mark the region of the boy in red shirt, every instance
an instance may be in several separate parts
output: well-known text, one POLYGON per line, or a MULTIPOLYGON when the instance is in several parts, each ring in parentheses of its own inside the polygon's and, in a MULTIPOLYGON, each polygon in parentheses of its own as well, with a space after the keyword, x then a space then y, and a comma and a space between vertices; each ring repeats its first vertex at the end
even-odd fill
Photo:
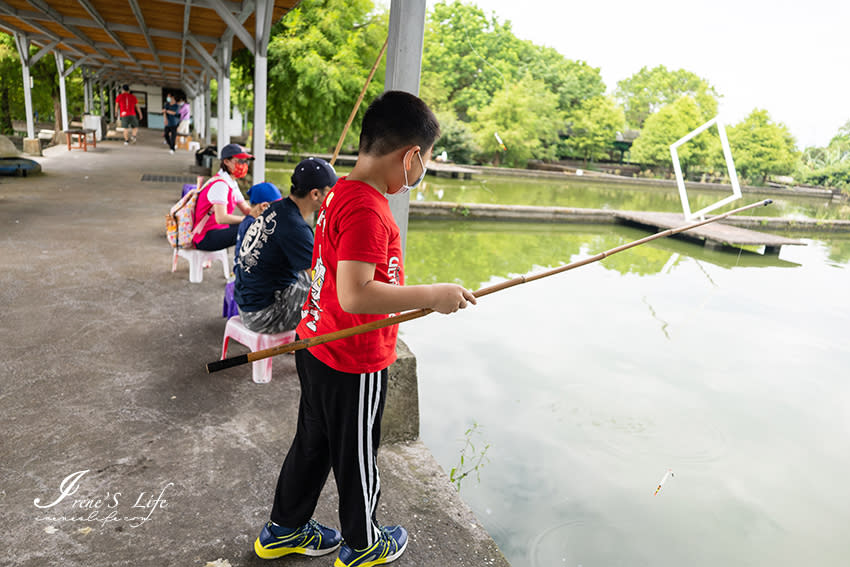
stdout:
MULTIPOLYGON (((296 365, 302 389, 296 435, 281 469, 270 520, 254 544, 256 555, 269 560, 292 553, 323 555, 341 547, 335 567, 370 567, 397 559, 407 547, 407 531, 401 526, 381 527, 375 519, 381 484, 376 463, 387 383, 387 368, 395 359, 397 324, 296 352, 296 365), (331 468, 338 488, 341 531, 325 527, 310 519, 331 468)), ((340 179, 326 197, 317 220, 313 254, 313 282, 297 332, 300 338, 312 337, 387 317, 391 313, 427 307, 441 313, 450 313, 476 302, 471 292, 456 284, 404 286, 400 232, 390 211, 386 195, 404 193, 422 181, 440 126, 429 107, 415 95, 392 90, 378 97, 366 111, 362 124, 358 160, 350 175, 340 179)))

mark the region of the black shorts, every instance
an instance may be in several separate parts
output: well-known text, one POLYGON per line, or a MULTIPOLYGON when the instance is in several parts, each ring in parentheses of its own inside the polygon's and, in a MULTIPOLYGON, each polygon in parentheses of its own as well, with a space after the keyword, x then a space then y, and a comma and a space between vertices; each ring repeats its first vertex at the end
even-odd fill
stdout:
POLYGON ((137 115, 129 115, 127 116, 121 116, 121 123, 123 128, 139 128, 139 121, 137 115))

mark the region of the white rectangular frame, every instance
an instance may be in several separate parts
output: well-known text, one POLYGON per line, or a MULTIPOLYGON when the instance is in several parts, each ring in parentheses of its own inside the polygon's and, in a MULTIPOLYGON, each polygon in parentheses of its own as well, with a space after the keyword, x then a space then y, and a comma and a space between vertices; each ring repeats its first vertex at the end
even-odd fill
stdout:
POLYGON ((670 150, 680 197, 683 209, 683 213, 686 220, 692 220, 698 217, 703 219, 706 213, 721 207, 742 197, 741 191, 724 124, 718 115, 680 139, 670 146, 670 150), (716 124, 732 188, 732 195, 704 208, 692 213, 690 209, 690 205, 676 148, 681 146, 712 126, 716 124))

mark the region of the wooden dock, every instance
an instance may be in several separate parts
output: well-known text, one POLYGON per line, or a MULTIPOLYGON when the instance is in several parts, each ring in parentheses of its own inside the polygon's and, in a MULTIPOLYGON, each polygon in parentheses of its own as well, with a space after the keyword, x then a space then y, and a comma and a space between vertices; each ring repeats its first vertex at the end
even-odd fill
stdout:
POLYGON ((467 180, 471 179, 473 173, 477 173, 473 169, 467 168, 453 164, 437 161, 432 159, 427 165, 428 173, 437 177, 461 178, 467 180))
MULTIPOLYGON (((778 254, 782 245, 806 245, 802 241, 771 234, 728 225, 721 222, 716 222, 681 233, 683 237, 702 240, 706 247, 717 248, 728 245, 734 247, 749 246, 764 247, 764 254, 778 254)), ((657 212, 617 211, 613 214, 619 222, 636 225, 653 229, 657 232, 682 226, 687 223, 683 214, 657 212)))
MULTIPOLYGON (((471 179, 475 170, 452 164, 431 160, 427 165, 428 174, 440 177, 471 179)), ((300 152, 293 153, 287 150, 266 149, 266 159, 269 161, 291 161, 296 163, 303 159, 312 156, 321 158, 329 162, 332 158, 332 154, 315 153, 311 154, 300 152)), ((353 166, 357 160, 357 155, 339 154, 337 158, 335 165, 348 166, 353 166)))

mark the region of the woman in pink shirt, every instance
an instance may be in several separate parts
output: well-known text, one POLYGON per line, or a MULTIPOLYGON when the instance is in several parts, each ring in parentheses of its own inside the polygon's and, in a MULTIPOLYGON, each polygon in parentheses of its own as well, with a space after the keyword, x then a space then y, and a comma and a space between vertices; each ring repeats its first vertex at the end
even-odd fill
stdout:
POLYGON ((195 227, 202 227, 193 237, 196 248, 210 251, 223 249, 235 245, 239 223, 247 216, 256 217, 268 207, 268 203, 262 203, 251 207, 245 200, 235 180, 244 177, 248 171, 248 161, 255 159, 237 144, 229 144, 221 150, 221 170, 205 184, 198 197, 195 212, 195 227), (245 216, 233 214, 237 207, 245 216))

